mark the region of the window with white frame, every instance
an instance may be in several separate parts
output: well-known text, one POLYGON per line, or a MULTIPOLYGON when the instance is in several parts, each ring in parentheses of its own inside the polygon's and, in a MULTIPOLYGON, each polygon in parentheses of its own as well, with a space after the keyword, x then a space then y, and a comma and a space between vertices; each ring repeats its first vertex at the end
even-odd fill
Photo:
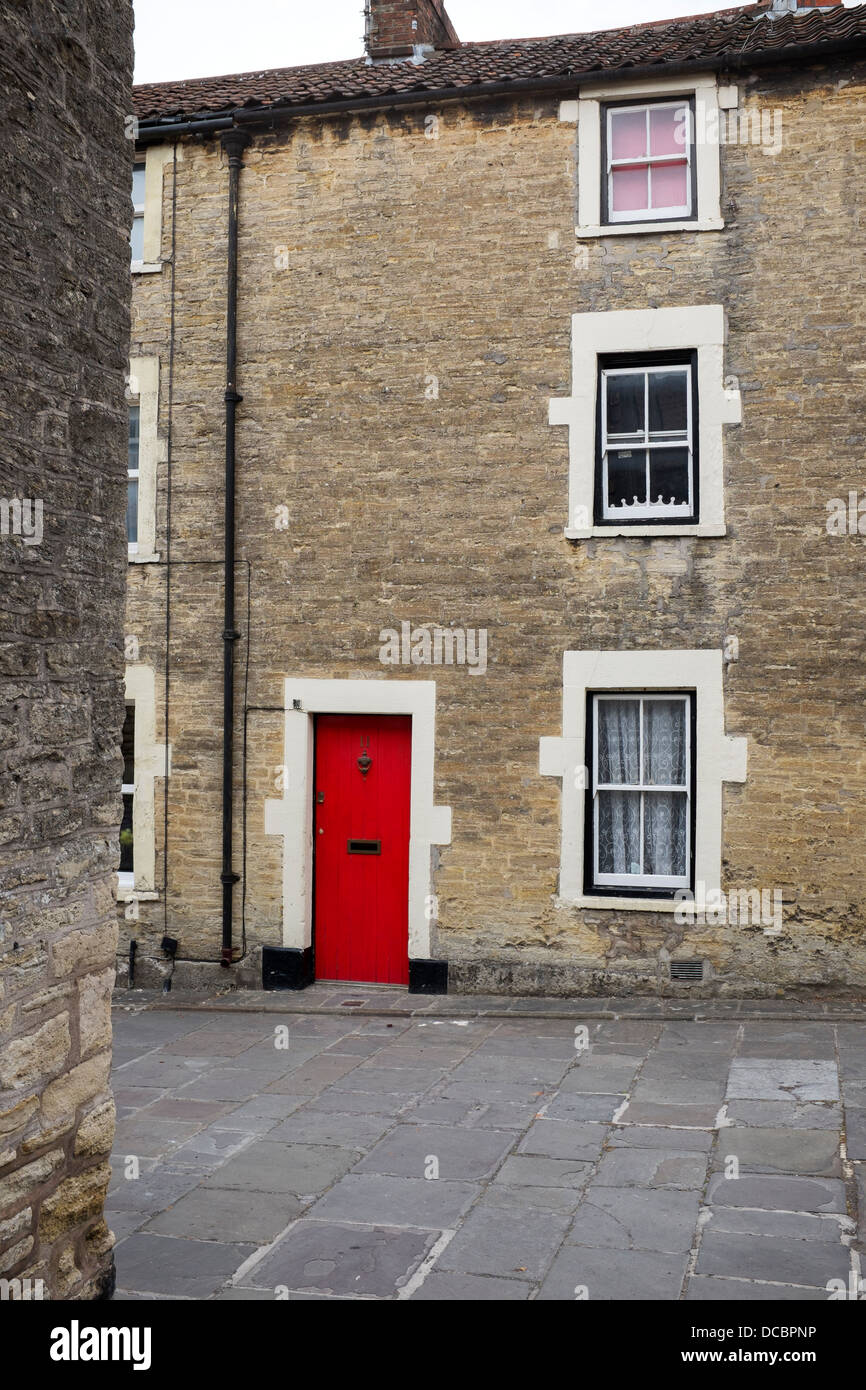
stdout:
POLYGON ((129 551, 135 552, 138 548, 139 456, 140 442, 140 405, 136 404, 128 407, 128 480, 127 503, 127 538, 129 551))
POLYGON ((134 883, 134 833, 135 761, 135 704, 127 704, 122 734, 123 778, 121 791, 122 795, 123 813, 120 830, 120 846, 119 885, 125 887, 132 887, 134 883))
POLYGON ((658 102, 602 105, 602 222, 606 224, 653 220, 690 220, 696 216, 693 103, 686 98, 658 102))
POLYGON ((672 357, 665 354, 641 357, 599 358, 599 424, 597 446, 597 473, 594 518, 597 525, 675 521, 698 522, 697 438, 695 429, 697 364, 696 352, 672 357))
POLYGON ((586 856, 586 891, 641 891, 650 895, 691 886, 693 781, 692 716, 694 696, 688 693, 638 693, 592 694, 590 703, 588 741, 591 751, 591 804, 586 822, 591 839, 591 853, 586 856))
POLYGON ((146 168, 145 163, 138 163, 133 166, 132 187, 133 218, 130 236, 131 257, 132 263, 141 263, 144 258, 145 179, 146 168))

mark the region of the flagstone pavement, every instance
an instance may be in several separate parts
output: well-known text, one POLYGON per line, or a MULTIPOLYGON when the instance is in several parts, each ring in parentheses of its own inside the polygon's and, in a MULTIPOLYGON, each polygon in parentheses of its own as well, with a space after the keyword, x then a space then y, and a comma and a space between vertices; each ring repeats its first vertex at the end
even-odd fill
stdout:
POLYGON ((740 1004, 666 1005, 656 1001, 527 1000, 408 996, 404 991, 318 985, 300 995, 240 995, 173 1008, 171 1002, 125 992, 115 1013, 115 1092, 119 1119, 106 1217, 116 1235, 117 1299, 708 1300, 823 1300, 866 1296, 860 1266, 866 1198, 866 1024, 855 1011, 740 1004))

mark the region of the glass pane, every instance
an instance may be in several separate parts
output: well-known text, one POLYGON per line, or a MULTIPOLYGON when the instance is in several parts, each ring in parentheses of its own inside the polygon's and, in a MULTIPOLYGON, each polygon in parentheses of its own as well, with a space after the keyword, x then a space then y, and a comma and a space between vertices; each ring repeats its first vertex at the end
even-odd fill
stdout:
POLYGON ((597 701, 598 780, 599 784, 640 784, 639 768, 640 706, 638 699, 608 700, 597 701))
POLYGON ((661 433, 668 434, 687 431, 687 398, 689 374, 686 370, 679 369, 663 372, 653 372, 649 374, 649 429, 651 434, 661 433))
POLYGON ((128 483, 127 522, 127 539, 130 544, 137 543, 138 497, 138 479, 130 479, 128 483))
POLYGON ((689 505, 689 451, 685 449, 654 449, 650 455, 650 499, 654 505, 689 505))
POLYGON ((687 799, 684 793, 649 793, 644 795, 644 870, 646 874, 686 877, 687 813, 687 799))
POLYGON ((652 699, 644 701, 644 782, 650 785, 686 785, 686 703, 683 699, 671 700, 652 699))
POLYGON ((616 112, 611 115, 611 158, 615 160, 626 159, 638 159, 646 156, 646 108, 637 108, 633 110, 616 112))
POLYGON ((128 469, 137 470, 139 466, 140 411, 140 406, 130 406, 128 413, 128 469))
POLYGON ((647 166, 615 168, 612 174, 612 212, 618 212, 648 210, 649 204, 647 166))
POLYGON ((646 450, 610 450, 607 455, 608 479, 608 507, 629 506, 646 503, 646 450))
POLYGON ((608 374, 606 378, 607 413, 607 431, 609 435, 644 433, 645 387, 645 375, 641 372, 630 374, 608 374))
POLYGON ((599 792, 598 839, 598 873, 603 874, 641 874, 640 851, 640 792, 599 792))
POLYGON ((136 217, 133 221, 130 235, 131 261, 143 261, 143 235, 144 221, 143 217, 136 217))
POLYGON ((123 784, 132 785, 135 779, 134 764, 134 746, 135 716, 134 705, 126 706, 125 718, 122 733, 122 752, 124 765, 123 772, 123 784))
POLYGON ((672 163, 653 166, 651 172, 652 197, 650 206, 654 209, 675 208, 685 208, 688 204, 688 170, 685 161, 681 163, 672 163))
POLYGON ((133 872, 133 796, 125 793, 122 798, 123 804, 123 816, 120 829, 120 857, 119 872, 133 872))
POLYGON ((687 105, 675 107, 650 108, 650 153, 655 156, 666 156, 684 153, 689 136, 688 123, 689 109, 687 105))
POLYGON ((134 206, 139 207, 143 206, 145 198, 145 164, 141 164, 133 166, 132 189, 132 201, 134 206))

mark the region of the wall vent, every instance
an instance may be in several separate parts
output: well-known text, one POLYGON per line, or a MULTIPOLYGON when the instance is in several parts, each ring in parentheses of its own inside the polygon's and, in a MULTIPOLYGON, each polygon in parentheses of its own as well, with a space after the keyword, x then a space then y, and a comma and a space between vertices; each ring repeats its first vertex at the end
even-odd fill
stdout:
POLYGON ((700 960, 681 960, 671 962, 670 969, 670 977, 672 981, 696 982, 702 981, 704 976, 704 962, 700 960))

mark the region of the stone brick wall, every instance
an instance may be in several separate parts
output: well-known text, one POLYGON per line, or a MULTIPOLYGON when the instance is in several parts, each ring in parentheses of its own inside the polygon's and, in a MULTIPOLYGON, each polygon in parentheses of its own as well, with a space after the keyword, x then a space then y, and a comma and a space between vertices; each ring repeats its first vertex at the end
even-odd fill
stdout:
MULTIPOLYGON (((301 123, 254 138, 241 177, 238 482, 237 870, 242 871, 243 795, 247 794, 245 890, 236 889, 235 937, 256 980, 255 948, 281 942, 281 842, 264 834, 264 806, 282 758, 284 677, 437 679, 436 802, 453 806, 453 844, 434 853, 439 918, 432 954, 448 956, 457 988, 596 992, 663 989, 666 953, 709 960, 714 976, 703 990, 739 994, 865 986, 862 538, 828 536, 826 503, 863 479, 864 404, 858 384, 866 305, 852 262, 863 195, 863 67, 844 60, 835 67, 736 75, 743 107, 781 112, 784 145, 775 157, 750 144, 722 147, 724 231, 606 238, 575 258, 575 132, 546 97, 301 123), (726 671, 726 732, 749 739, 749 780, 724 787, 722 888, 781 888, 786 926, 778 939, 744 926, 676 927, 670 914, 580 910, 557 903, 560 783, 538 774, 538 737, 560 733, 564 649, 721 647, 729 634, 739 637, 739 660, 726 671), (568 432, 548 426, 548 399, 570 393, 570 316, 577 311, 724 303, 730 329, 725 372, 739 377, 744 423, 726 430, 726 537, 566 541, 568 432), (388 668, 379 663, 379 631, 404 620, 489 630, 489 672, 388 668), (247 787, 240 750, 247 681, 247 787)), ((164 913, 186 961, 215 962, 220 952, 220 571, 226 166, 214 142, 185 141, 177 173, 176 328, 172 465, 173 493, 168 903, 141 903, 135 930, 142 961, 158 960, 164 913)), ((132 574, 127 623, 162 686, 165 647, 164 572, 144 565, 132 574)), ((133 352, 168 358, 169 271, 139 279, 134 292, 133 352)), ((163 253, 170 247, 171 175, 166 165, 163 253)), ((157 797, 157 879, 161 882, 163 821, 157 797)), ((160 551, 165 504, 165 469, 160 475, 160 551)))
POLYGON ((0 534, 0 789, 0 1277, 42 1280, 46 1299, 104 1296, 113 1283, 112 1239, 101 1214, 115 1119, 108 1082, 111 1042, 109 1006, 117 934, 113 886, 118 850, 123 611, 125 576, 125 365, 129 315, 130 142, 124 138, 124 119, 131 106, 132 6, 124 0, 34 0, 1 5, 0 86, 5 94, 0 259, 4 267, 0 333, 0 495, 42 503, 42 535, 0 534))

